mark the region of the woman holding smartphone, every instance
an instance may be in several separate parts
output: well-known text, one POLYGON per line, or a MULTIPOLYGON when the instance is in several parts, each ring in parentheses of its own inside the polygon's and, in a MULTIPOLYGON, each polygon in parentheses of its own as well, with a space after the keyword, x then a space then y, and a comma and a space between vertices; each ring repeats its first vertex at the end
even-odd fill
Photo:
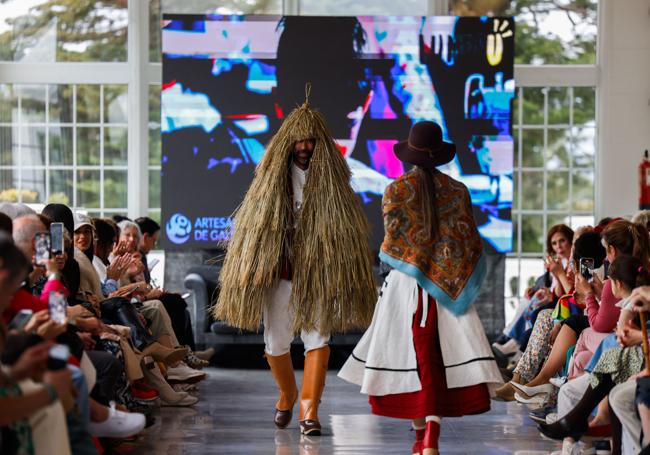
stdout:
MULTIPOLYGON (((11 367, 0 371, 0 426, 7 428, 0 443, 0 453, 7 453, 11 450, 15 450, 19 453, 48 453, 67 454, 71 453, 63 409, 60 402, 73 403, 70 393, 72 387, 71 376, 69 370, 51 371, 45 372, 42 376, 41 386, 31 393, 23 394, 17 382, 44 372, 51 342, 43 342, 25 350, 11 367), (30 424, 30 418, 37 415, 39 419, 33 419, 34 425, 30 424)), ((4 312, 10 304, 11 300, 20 287, 22 281, 27 274, 29 265, 28 260, 8 237, 0 236, 0 312, 4 312)), ((4 351, 5 342, 8 336, 6 327, 0 318, 0 352, 4 351)))
POLYGON ((545 259, 545 268, 552 276, 551 289, 556 299, 567 293, 573 288, 572 277, 572 272, 570 266, 571 248, 574 234, 573 230, 563 223, 550 228, 547 237, 547 255, 545 259))

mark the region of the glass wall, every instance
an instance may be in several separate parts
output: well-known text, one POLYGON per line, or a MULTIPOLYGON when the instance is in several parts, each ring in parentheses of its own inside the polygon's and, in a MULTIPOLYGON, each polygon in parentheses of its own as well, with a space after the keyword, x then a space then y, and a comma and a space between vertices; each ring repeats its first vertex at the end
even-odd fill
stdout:
POLYGON ((596 89, 592 87, 520 87, 518 91, 513 122, 513 130, 515 141, 515 189, 513 205, 513 252, 508 255, 506 270, 506 288, 507 310, 511 311, 528 286, 544 272, 542 259, 546 253, 546 231, 555 224, 566 224, 574 229, 581 226, 594 225, 594 190, 596 155, 596 89))
POLYGON ((127 212, 127 148, 128 140, 127 85, 89 85, 63 84, 34 85, 0 84, 0 201, 42 204, 60 202, 75 208, 87 209, 91 214, 104 215, 127 212))

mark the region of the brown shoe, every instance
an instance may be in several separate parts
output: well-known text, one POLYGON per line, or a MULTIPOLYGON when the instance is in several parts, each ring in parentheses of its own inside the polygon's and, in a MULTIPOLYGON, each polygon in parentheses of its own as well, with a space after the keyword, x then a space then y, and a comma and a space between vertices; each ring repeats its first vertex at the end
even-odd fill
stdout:
POLYGON ((279 397, 276 406, 274 420, 275 425, 281 429, 287 427, 291 420, 293 407, 297 399, 298 393, 292 363, 290 353, 278 356, 265 355, 270 367, 274 378, 279 389, 279 397))
POLYGON ((312 436, 321 436, 321 426, 319 422, 317 411, 324 388, 330 351, 329 346, 324 347, 307 352, 305 356, 304 373, 301 393, 300 410, 300 429, 302 434, 312 436))
POLYGON ((514 397, 516 390, 514 386, 509 382, 499 388, 495 390, 495 398, 501 401, 505 401, 509 402, 511 401, 515 401, 515 397, 514 397))
POLYGON ((301 434, 308 436, 320 436, 322 428, 318 420, 300 420, 300 428, 301 434))

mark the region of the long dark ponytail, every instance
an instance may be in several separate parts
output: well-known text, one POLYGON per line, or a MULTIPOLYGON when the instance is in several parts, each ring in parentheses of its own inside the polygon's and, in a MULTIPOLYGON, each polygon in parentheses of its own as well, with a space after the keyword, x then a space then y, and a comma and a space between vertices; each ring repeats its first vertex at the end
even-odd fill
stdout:
POLYGON ((428 235, 428 240, 435 239, 438 233, 438 219, 436 199, 436 191, 434 178, 432 170, 421 166, 415 166, 415 172, 418 176, 421 199, 421 211, 423 219, 423 224, 424 230, 428 235))

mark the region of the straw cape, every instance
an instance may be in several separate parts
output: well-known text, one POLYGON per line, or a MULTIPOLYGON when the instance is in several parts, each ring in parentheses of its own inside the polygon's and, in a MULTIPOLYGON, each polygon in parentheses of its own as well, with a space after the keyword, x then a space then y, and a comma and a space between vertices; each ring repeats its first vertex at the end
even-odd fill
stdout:
POLYGON ((219 277, 221 288, 217 303, 213 310, 215 318, 242 329, 258 330, 262 321, 263 309, 280 276, 285 259, 289 260, 293 269, 291 304, 295 311, 293 326, 295 331, 316 329, 322 333, 338 332, 367 327, 371 321, 376 298, 376 290, 371 263, 371 251, 368 243, 369 227, 358 198, 350 186, 350 169, 330 134, 323 115, 311 109, 308 101, 291 112, 269 144, 244 200, 235 213, 234 229, 219 277), (302 207, 295 221, 290 190, 290 166, 295 142, 315 138, 315 146, 304 188, 302 207))

